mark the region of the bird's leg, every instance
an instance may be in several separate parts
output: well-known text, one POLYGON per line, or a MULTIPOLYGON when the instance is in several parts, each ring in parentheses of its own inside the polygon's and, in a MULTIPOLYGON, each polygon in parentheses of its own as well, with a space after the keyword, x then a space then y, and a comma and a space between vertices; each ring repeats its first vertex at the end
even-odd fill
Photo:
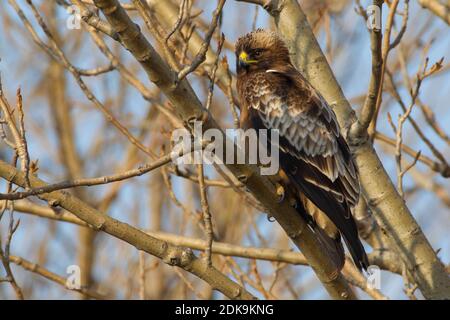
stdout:
POLYGON ((203 111, 201 116, 200 118, 200 122, 201 120, 203 124, 204 123, 208 120, 209 116, 209 112, 207 111, 203 111))
POLYGON ((275 185, 276 189, 276 193, 278 196, 279 197, 278 202, 281 203, 285 198, 285 190, 284 188, 280 183, 276 183, 275 185))
POLYGON ((338 268, 334 270, 332 270, 334 271, 330 273, 329 276, 331 280, 335 280, 339 275, 340 274, 340 270, 338 268))
POLYGON ((244 184, 246 184, 248 180, 248 175, 244 174, 242 174, 237 177, 240 182, 244 184))
POLYGON ((185 122, 185 126, 187 126, 192 129, 197 121, 200 121, 202 124, 206 122, 209 118, 209 113, 207 110, 203 110, 201 113, 193 115, 186 120, 185 122))
POLYGON ((297 210, 298 209, 298 205, 299 205, 297 200, 295 198, 291 197, 289 200, 289 202, 290 206, 291 206, 297 210))

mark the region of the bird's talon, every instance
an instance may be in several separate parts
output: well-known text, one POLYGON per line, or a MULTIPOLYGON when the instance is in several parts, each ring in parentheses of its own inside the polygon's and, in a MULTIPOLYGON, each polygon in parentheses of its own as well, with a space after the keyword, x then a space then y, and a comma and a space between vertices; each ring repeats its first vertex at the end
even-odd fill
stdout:
POLYGON ((237 177, 240 182, 244 184, 247 182, 248 178, 248 176, 244 174, 243 174, 241 175, 240 175, 237 177))
POLYGON ((202 122, 203 123, 207 121, 209 117, 209 112, 205 111, 202 113, 201 119, 200 119, 202 122))
POLYGON ((285 192, 284 187, 280 184, 277 183, 276 188, 276 192, 279 198, 278 201, 280 204, 285 198, 285 192))

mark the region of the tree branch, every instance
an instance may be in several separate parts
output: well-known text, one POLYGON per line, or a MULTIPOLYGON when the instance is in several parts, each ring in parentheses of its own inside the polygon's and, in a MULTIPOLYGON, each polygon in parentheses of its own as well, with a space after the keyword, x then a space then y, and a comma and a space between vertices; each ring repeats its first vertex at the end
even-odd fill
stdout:
MULTIPOLYGON (((376 109, 377 98, 381 83, 383 62, 381 52, 382 33, 380 28, 379 30, 374 27, 370 30, 370 39, 372 58, 372 71, 367 95, 358 120, 352 125, 351 130, 353 135, 359 137, 364 134, 369 126, 376 109)), ((372 4, 380 8, 380 15, 382 11, 383 0, 374 0, 372 4)))
MULTIPOLYGON (((100 212, 86 204, 77 198, 63 191, 56 191, 51 193, 41 195, 42 198, 55 206, 57 205, 69 211, 83 221, 95 228, 96 230, 105 232, 132 245, 138 249, 151 254, 161 259, 167 264, 180 267, 202 279, 231 299, 253 299, 254 297, 243 288, 238 285, 228 278, 214 267, 208 267, 202 259, 198 259, 190 250, 177 247, 150 236, 143 232, 127 224, 112 218, 100 212)), ((0 160, 0 176, 9 181, 17 185, 24 187, 26 183, 24 173, 20 172, 14 167, 0 160)), ((47 185, 45 182, 31 175, 30 182, 32 187, 43 187, 47 185)))
MULTIPOLYGON (((48 193, 59 190, 83 186, 92 186, 105 184, 120 181, 134 177, 140 176, 164 165, 172 161, 172 159, 176 158, 173 153, 165 155, 153 162, 142 165, 135 169, 129 170, 125 172, 108 176, 104 176, 93 178, 83 178, 46 185, 45 187, 35 188, 21 192, 16 192, 4 194, 0 193, 0 200, 14 200, 23 199, 30 196, 43 194, 44 193, 48 193)), ((181 156, 183 152, 181 152, 176 156, 181 156)))
MULTIPOLYGON (((211 249, 213 253, 228 256, 262 260, 277 262, 282 262, 295 265, 308 265, 308 261, 302 253, 271 248, 251 247, 246 247, 223 242, 214 242, 211 249)), ((93 229, 93 227, 66 210, 62 210, 58 212, 51 208, 35 204, 26 200, 17 200, 14 205, 17 212, 28 214, 43 218, 75 224, 81 226, 88 227, 93 229)), ((169 243, 175 246, 187 247, 196 250, 205 251, 208 245, 205 240, 188 237, 160 231, 152 231, 146 230, 145 233, 151 236, 169 243)), ((402 275, 402 265, 394 252, 381 248, 373 251, 368 256, 371 265, 377 265, 381 269, 402 275)), ((0 200, 0 207, 2 203, 0 200)))
POLYGON ((10 261, 15 264, 22 267, 24 269, 41 276, 64 287, 66 289, 81 293, 85 296, 96 299, 105 299, 105 296, 95 291, 81 287, 80 289, 69 289, 66 285, 66 279, 42 267, 23 258, 16 256, 9 256, 10 261))
POLYGON ((445 5, 438 2, 440 1, 434 0, 419 0, 419 4, 423 7, 428 9, 443 20, 445 22, 449 25, 450 25, 450 12, 449 5, 445 5))

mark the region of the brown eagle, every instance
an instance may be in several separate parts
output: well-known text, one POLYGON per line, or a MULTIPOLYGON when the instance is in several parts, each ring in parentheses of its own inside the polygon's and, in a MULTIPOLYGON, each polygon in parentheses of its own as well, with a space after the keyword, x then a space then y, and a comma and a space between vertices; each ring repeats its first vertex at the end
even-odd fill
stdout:
POLYGON ((296 199, 295 207, 311 227, 339 270, 343 267, 345 260, 344 250, 341 240, 342 235, 355 264, 360 270, 368 268, 368 259, 358 235, 357 226, 350 210, 358 203, 360 189, 358 172, 348 146, 342 136, 334 113, 325 100, 295 68, 291 62, 287 47, 283 41, 276 33, 259 29, 240 37, 236 44, 237 74, 237 89, 241 106, 240 123, 242 129, 277 129, 279 133, 280 175, 284 189, 290 191, 296 199))

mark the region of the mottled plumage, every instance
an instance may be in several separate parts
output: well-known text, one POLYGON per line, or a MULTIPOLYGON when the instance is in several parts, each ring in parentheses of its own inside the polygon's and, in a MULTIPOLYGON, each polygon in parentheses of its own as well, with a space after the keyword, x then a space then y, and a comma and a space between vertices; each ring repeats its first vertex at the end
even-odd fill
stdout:
POLYGON ((286 178, 285 187, 293 189, 298 201, 296 207, 316 233, 340 270, 344 264, 344 253, 340 238, 342 235, 356 265, 359 269, 368 267, 367 256, 359 239, 356 225, 351 213, 351 208, 355 206, 358 200, 360 190, 357 170, 347 145, 340 133, 339 127, 334 113, 323 98, 292 65, 286 45, 275 33, 259 29, 240 38, 236 44, 237 70, 237 88, 241 105, 241 128, 270 129, 279 129, 280 162, 282 173, 286 178))

